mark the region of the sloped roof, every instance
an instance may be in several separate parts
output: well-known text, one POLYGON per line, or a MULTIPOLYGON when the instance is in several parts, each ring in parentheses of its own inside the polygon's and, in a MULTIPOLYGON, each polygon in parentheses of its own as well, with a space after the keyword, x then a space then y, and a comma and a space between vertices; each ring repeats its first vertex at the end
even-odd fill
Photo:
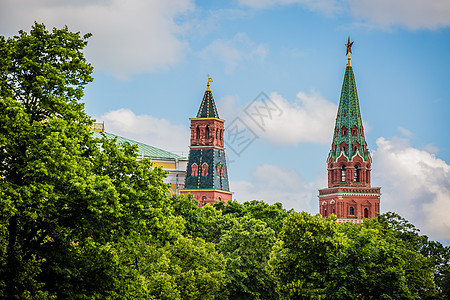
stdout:
POLYGON ((138 155, 139 157, 143 156, 145 158, 150 158, 154 160, 173 160, 186 159, 186 158, 176 154, 136 141, 103 131, 92 131, 93 137, 96 138, 100 138, 104 134, 106 138, 111 139, 117 138, 117 144, 123 143, 127 143, 131 145, 137 145, 138 149, 138 155))
POLYGON ((208 87, 206 90, 201 104, 199 110, 197 114, 197 118, 215 118, 220 119, 216 107, 212 93, 208 83, 208 87))
MULTIPOLYGON (((366 144, 358 97, 355 79, 352 67, 350 63, 350 56, 348 56, 349 61, 347 65, 342 86, 339 105, 336 120, 335 127, 338 131, 338 134, 333 134, 333 142, 336 146, 336 150, 331 152, 334 158, 339 157, 341 150, 339 146, 343 141, 348 145, 350 150, 352 145, 356 142, 362 147, 366 144), (342 128, 346 127, 348 132, 344 137, 342 134, 342 128), (352 135, 351 131, 355 126, 357 130, 357 135, 352 135)), ((365 159, 367 159, 369 152, 367 151, 362 153, 365 159)))

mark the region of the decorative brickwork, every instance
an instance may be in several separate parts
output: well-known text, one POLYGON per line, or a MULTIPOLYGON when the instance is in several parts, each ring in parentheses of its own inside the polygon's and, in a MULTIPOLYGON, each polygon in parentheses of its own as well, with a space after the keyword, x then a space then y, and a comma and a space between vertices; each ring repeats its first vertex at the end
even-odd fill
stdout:
POLYGON ((209 85, 212 80, 209 79, 207 88, 198 112, 196 118, 191 118, 191 141, 184 189, 179 192, 182 194, 192 193, 199 202, 200 207, 208 203, 213 205, 215 201, 231 201, 233 193, 229 191, 229 186, 226 159, 224 145, 224 120, 220 120, 209 85))
POLYGON ((349 61, 346 68, 336 120, 331 148, 327 161, 328 179, 328 188, 319 190, 319 210, 324 218, 334 213, 340 222, 351 220, 355 223, 360 223, 365 218, 374 218, 380 211, 380 187, 371 187, 370 177, 372 160, 365 140, 355 80, 349 56, 349 61))

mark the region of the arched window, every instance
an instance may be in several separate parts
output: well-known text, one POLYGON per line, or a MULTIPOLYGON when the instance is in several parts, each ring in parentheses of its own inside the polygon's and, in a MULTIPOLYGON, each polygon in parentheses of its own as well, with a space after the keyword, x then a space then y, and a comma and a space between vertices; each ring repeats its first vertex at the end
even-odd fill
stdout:
POLYGON ((210 137, 210 130, 208 124, 206 127, 206 139, 209 139, 210 137))
POLYGON ((335 128, 335 137, 337 137, 339 133, 339 132, 338 128, 335 128))
POLYGON ((328 209, 324 208, 324 212, 323 217, 327 217, 327 210, 328 209))
POLYGON ((193 165, 192 163, 191 170, 191 176, 197 176, 198 174, 198 167, 196 163, 194 163, 193 165))
POLYGON ((223 131, 225 130, 221 129, 220 132, 220 139, 223 144, 223 131))
POLYGON ((346 180, 346 169, 344 165, 343 165, 341 169, 341 182, 345 182, 346 180))
POLYGON ((364 211, 364 218, 369 218, 369 212, 368 208, 365 208, 364 211))
POLYGON ((347 136, 347 128, 344 126, 342 129, 342 136, 347 136))
POLYGON ((215 138, 218 139, 219 139, 219 130, 220 129, 216 128, 215 133, 215 138))
POLYGON ((334 215, 335 213, 335 207, 333 205, 332 212, 334 215))
POLYGON ((353 127, 352 128, 352 136, 357 136, 357 127, 355 126, 353 127))
POLYGON ((355 164, 354 171, 354 182, 358 182, 360 181, 359 176, 359 167, 356 165, 355 164))
POLYGON ((208 174, 208 167, 207 163, 203 163, 202 166, 202 176, 207 176, 208 174))
POLYGON ((354 207, 350 207, 349 209, 349 213, 350 215, 354 215, 354 207))
POLYGON ((196 128, 196 139, 200 139, 200 130, 198 126, 196 128))

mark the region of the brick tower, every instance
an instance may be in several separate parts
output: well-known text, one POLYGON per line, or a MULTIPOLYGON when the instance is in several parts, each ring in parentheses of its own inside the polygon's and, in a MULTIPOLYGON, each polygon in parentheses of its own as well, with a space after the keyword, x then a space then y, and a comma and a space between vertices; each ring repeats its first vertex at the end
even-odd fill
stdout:
POLYGON ((328 171, 328 188, 319 190, 319 209, 322 216, 326 217, 332 214, 336 215, 339 222, 348 222, 361 223, 364 218, 374 218, 380 211, 380 187, 371 187, 370 178, 372 160, 365 140, 355 80, 351 64, 351 47, 353 43, 349 38, 347 45, 347 55, 348 61, 344 77, 334 131, 331 149, 327 159, 328 171))
POLYGON ((185 194, 191 193, 199 202, 200 207, 208 203, 213 205, 215 200, 229 202, 232 198, 232 192, 229 191, 229 186, 224 144, 224 120, 220 119, 218 114, 210 87, 211 78, 208 78, 207 87, 201 104, 197 114, 196 118, 190 118, 191 124, 190 128, 191 132, 189 158, 184 189, 179 192, 185 194))

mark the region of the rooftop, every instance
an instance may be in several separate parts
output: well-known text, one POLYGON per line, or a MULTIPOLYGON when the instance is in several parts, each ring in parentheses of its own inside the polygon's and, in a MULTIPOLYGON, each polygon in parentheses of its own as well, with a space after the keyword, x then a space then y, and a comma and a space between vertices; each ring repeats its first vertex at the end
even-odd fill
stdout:
POLYGON ((177 160, 186 159, 185 157, 172 153, 168 151, 145 144, 141 142, 136 141, 126 138, 113 134, 103 131, 92 131, 93 137, 96 138, 100 138, 104 134, 106 138, 111 139, 117 138, 117 144, 126 143, 133 145, 137 145, 138 149, 138 156, 145 158, 150 158, 154 160, 177 160))

